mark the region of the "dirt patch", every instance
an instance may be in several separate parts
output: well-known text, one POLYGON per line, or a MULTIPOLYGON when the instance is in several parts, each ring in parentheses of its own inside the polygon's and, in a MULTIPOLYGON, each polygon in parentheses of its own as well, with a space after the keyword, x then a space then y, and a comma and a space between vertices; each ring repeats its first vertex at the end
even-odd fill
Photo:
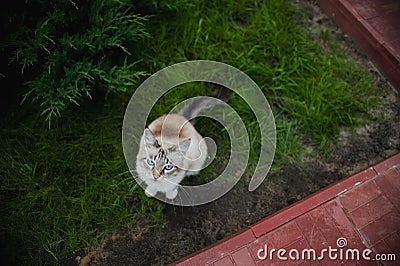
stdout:
MULTIPOLYGON (((338 145, 331 152, 329 157, 314 157, 299 165, 288 165, 276 173, 269 174, 267 178, 257 190, 251 193, 247 189, 250 177, 246 176, 226 195, 214 202, 198 207, 180 207, 167 205, 164 212, 166 223, 165 228, 153 227, 151 222, 145 222, 136 228, 124 229, 110 236, 103 244, 100 250, 90 252, 85 255, 81 252, 74 255, 63 264, 70 265, 146 265, 164 265, 170 263, 201 249, 239 231, 265 217, 338 180, 376 163, 400 151, 400 100, 398 94, 359 50, 352 40, 338 28, 332 22, 319 8, 314 1, 297 1, 299 8, 306 10, 307 18, 305 22, 314 33, 314 37, 318 38, 320 31, 329 30, 341 41, 346 52, 361 66, 373 73, 381 90, 380 100, 383 108, 373 111, 376 120, 356 130, 343 130, 338 138, 338 145)), ((319 42, 324 45, 323 40, 319 42)))
POLYGON ((88 253, 88 258, 83 257, 80 261, 83 265, 102 265, 164 265, 179 259, 228 236, 289 205, 342 177, 339 173, 325 171, 318 163, 314 164, 307 164, 300 167, 293 165, 287 166, 281 172, 271 175, 255 192, 249 193, 248 188, 249 177, 244 177, 236 187, 223 197, 209 204, 197 207, 181 207, 167 205, 164 212, 167 222, 166 228, 153 228, 144 233, 140 233, 141 228, 131 229, 120 233, 118 238, 108 240, 105 245, 98 252, 97 256, 92 252, 88 253), (104 256, 105 250, 109 256, 104 256))

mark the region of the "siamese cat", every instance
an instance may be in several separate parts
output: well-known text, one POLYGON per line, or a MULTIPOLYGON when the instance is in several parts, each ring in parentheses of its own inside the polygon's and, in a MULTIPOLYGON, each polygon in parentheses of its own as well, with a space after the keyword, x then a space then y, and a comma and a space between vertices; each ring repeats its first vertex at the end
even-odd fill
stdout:
MULTIPOLYGON (((214 98, 206 97, 202 97, 190 102, 177 114, 166 114, 152 121, 144 131, 140 141, 140 146, 136 162, 136 171, 139 177, 147 186, 145 190, 146 195, 150 197, 154 196, 158 192, 165 193, 166 198, 173 200, 177 196, 179 184, 183 180, 185 176, 195 175, 199 173, 207 157, 207 146, 203 138, 197 131, 193 125, 189 120, 194 117, 201 111, 211 107, 219 102, 214 98)), ((227 101, 227 89, 223 88, 217 88, 211 96, 217 96, 220 100, 227 101)))

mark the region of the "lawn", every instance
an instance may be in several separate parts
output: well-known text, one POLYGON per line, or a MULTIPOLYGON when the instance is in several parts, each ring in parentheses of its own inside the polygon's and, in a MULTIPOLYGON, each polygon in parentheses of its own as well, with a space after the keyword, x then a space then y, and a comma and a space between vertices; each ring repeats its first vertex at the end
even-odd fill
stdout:
MULTIPOLYGON (((365 121, 376 90, 372 77, 353 62, 341 48, 339 41, 324 33, 325 46, 314 41, 310 32, 301 22, 304 15, 287 0, 241 1, 213 1, 197 0, 189 2, 175 0, 173 7, 154 12, 144 24, 149 36, 128 45, 127 49, 133 52, 126 58, 130 62, 134 62, 137 69, 149 74, 175 63, 196 59, 213 60, 229 64, 243 71, 255 81, 268 99, 275 116, 277 131, 277 148, 272 172, 289 163, 299 163, 312 153, 323 154, 335 145, 335 139, 341 128, 354 126, 365 121)), ((53 120, 51 129, 40 114, 40 106, 35 102, 25 101, 22 105, 18 103, 7 105, 0 120, 1 149, 0 158, 1 221, 0 228, 3 236, 1 246, 10 261, 28 264, 48 264, 59 263, 73 251, 98 245, 107 234, 121 228, 133 226, 142 219, 151 219, 158 226, 163 226, 163 203, 147 198, 142 190, 134 181, 126 166, 121 143, 121 128, 125 108, 135 88, 144 78, 138 77, 135 84, 123 91, 108 94, 94 93, 92 99, 62 111, 60 118, 53 120)), ((168 111, 179 102, 191 96, 208 94, 213 88, 205 84, 190 83, 172 90, 157 103, 152 112, 149 121, 168 111)), ((247 128, 252 146, 248 172, 257 163, 260 132, 254 116, 245 102, 236 95, 231 94, 229 103, 240 115, 247 128)), ((230 147, 223 129, 216 123, 201 118, 197 126, 202 134, 215 139, 219 147, 230 147)), ((209 176, 221 170, 226 162, 226 156, 220 153, 216 161, 198 177, 209 176)), ((146 14, 146 7, 141 7, 140 11, 146 14)))

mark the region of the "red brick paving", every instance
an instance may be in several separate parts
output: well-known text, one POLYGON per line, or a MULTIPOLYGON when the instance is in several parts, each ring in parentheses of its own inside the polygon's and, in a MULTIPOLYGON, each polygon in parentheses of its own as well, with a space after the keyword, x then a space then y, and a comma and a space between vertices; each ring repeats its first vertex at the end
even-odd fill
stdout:
POLYGON ((242 265, 246 266, 257 265, 400 265, 400 153, 376 165, 338 182, 300 201, 232 236, 179 261, 172 264, 181 266, 186 265, 242 265), (372 254, 366 254, 373 259, 376 254, 392 254, 396 256, 397 261, 371 260, 364 260, 361 253, 366 249, 370 249, 372 254), (345 246, 339 246, 339 239, 346 242, 345 246), (337 249, 331 253, 332 260, 329 255, 329 249, 337 249), (357 251, 360 259, 357 260, 357 251))
POLYGON ((345 32, 351 36, 377 66, 392 82, 395 87, 400 91, 400 1, 396 0, 317 0, 318 4, 326 11, 345 32))

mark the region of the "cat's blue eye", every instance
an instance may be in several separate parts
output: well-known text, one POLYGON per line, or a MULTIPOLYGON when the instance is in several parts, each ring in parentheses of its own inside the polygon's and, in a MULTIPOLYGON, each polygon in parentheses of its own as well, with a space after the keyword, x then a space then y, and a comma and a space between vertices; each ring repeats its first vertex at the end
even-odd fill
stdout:
POLYGON ((146 160, 148 161, 146 161, 149 166, 155 166, 155 162, 153 160, 149 159, 146 160))
POLYGON ((167 165, 164 165, 164 169, 167 171, 169 171, 173 169, 173 165, 169 164, 165 164, 167 165))

